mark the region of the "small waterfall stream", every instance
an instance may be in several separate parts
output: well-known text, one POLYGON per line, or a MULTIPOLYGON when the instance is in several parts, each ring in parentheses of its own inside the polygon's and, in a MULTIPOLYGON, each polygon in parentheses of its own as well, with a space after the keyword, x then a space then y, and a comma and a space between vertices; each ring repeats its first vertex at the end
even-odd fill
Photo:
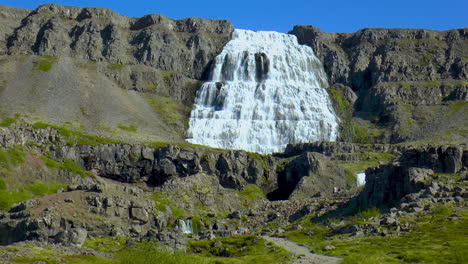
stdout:
POLYGON ((186 220, 186 221, 182 219, 178 219, 177 222, 177 226, 180 231, 185 234, 191 234, 193 233, 193 229, 192 220, 190 219, 186 220))
POLYGON ((216 58, 211 69, 210 81, 204 83, 198 92, 191 115, 188 141, 192 143, 227 149, 239 149, 266 154, 283 151, 287 144, 322 140, 335 141, 338 133, 338 121, 333 111, 329 96, 326 89, 328 85, 323 67, 311 48, 304 45, 299 45, 295 36, 276 32, 258 32, 236 29, 233 34, 233 38, 216 58))

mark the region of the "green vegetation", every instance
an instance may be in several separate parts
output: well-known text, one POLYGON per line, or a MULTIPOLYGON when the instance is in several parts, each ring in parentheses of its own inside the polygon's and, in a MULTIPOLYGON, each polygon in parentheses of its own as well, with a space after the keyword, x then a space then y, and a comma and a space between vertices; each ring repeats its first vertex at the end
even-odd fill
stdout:
POLYGON ((184 209, 180 208, 172 208, 172 217, 176 219, 180 219, 184 217, 186 213, 184 209))
POLYGON ((33 62, 33 70, 35 71, 39 71, 48 72, 53 68, 54 62, 55 64, 58 60, 59 59, 51 56, 43 56, 36 58, 33 62))
POLYGON ((266 243, 264 239, 251 235, 247 236, 237 236, 224 238, 220 238, 210 241, 189 241, 189 251, 193 252, 210 260, 212 260, 208 263, 250 263, 254 264, 271 263, 284 263, 290 259, 288 256, 289 252, 270 243, 266 243), (220 246, 214 246, 217 241, 220 246))
POLYGON ((167 97, 152 95, 147 95, 147 101, 153 109, 160 117, 164 122, 172 126, 177 126, 184 129, 189 125, 187 123, 190 112, 191 109, 184 105, 180 102, 171 97, 167 97))
POLYGON ((91 172, 89 172, 83 169, 74 161, 69 159, 65 159, 63 163, 58 162, 45 156, 41 156, 41 158, 45 163, 45 165, 49 168, 60 169, 69 171, 73 173, 84 177, 92 175, 91 172))
POLYGON ((83 245, 85 247, 91 248, 99 251, 106 252, 115 252, 120 250, 124 248, 128 238, 124 237, 113 237, 106 236, 102 237, 88 238, 83 245))
MULTIPOLYGON (((28 256, 19 256, 12 259, 13 263, 31 263, 54 264, 64 263, 69 264, 109 264, 114 263, 109 260, 99 257, 91 255, 61 255, 64 253, 59 250, 52 250, 48 248, 33 247, 26 245, 22 247, 27 248, 26 252, 28 252, 28 256)), ((17 247, 13 250, 17 251, 22 249, 19 247, 17 247)))
POLYGON ((155 208, 160 211, 166 211, 168 206, 172 205, 173 203, 170 199, 161 192, 154 192, 152 196, 149 198, 152 199, 155 203, 155 208))
POLYGON ((20 146, 17 145, 12 148, 10 148, 6 150, 5 151, 0 149, 0 168, 9 169, 18 165, 25 162, 25 157, 26 153, 22 150, 25 150, 20 146))
POLYGON ((16 203, 25 201, 35 197, 38 197, 47 195, 57 193, 59 189, 65 186, 62 184, 47 183, 40 181, 35 181, 33 184, 21 186, 15 190, 9 190, 3 180, 3 188, 0 189, 0 210, 8 210, 16 203))
MULTIPOLYGON (((386 164, 390 162, 394 157, 391 153, 368 152, 360 152, 353 154, 349 155, 359 155, 359 162, 346 162, 340 161, 339 164, 343 167, 352 172, 364 172, 368 168, 375 167, 379 165, 379 163, 386 164)), ((345 154, 336 154, 339 155, 347 155, 345 154)))
POLYGON ((335 109, 340 117, 344 118, 348 118, 352 117, 353 110, 353 106, 345 99, 342 91, 340 90, 333 89, 329 89, 329 93, 335 107, 335 109))
POLYGON ((180 252, 175 252, 173 253, 166 249, 159 248, 157 244, 149 242, 143 242, 133 246, 125 249, 116 253, 113 260, 114 263, 127 264, 186 264, 206 264, 211 263, 209 259, 194 255, 195 254, 188 254, 180 252))
POLYGON ((125 68, 126 66, 122 64, 110 64, 110 67, 113 69, 119 70, 125 68))
POLYGON ((455 102, 450 104, 450 107, 448 111, 445 115, 447 117, 449 117, 460 111, 460 110, 464 108, 466 109, 468 106, 468 102, 466 101, 457 101, 455 102))
POLYGON ((50 127, 55 129, 59 131, 59 133, 67 139, 67 145, 71 146, 80 145, 89 145, 112 144, 123 144, 124 142, 116 140, 104 138, 92 135, 62 127, 54 125, 41 122, 36 122, 33 126, 37 129, 44 129, 50 127))
POLYGON ((252 152, 248 152, 247 154, 250 159, 251 157, 251 159, 261 163, 263 169, 265 170, 269 170, 269 167, 267 162, 268 158, 268 156, 257 153, 252 152))
POLYGON ((254 185, 248 185, 242 190, 238 192, 240 200, 241 200, 244 206, 250 206, 252 205, 257 201, 265 198, 265 194, 263 192, 258 186, 254 185))
MULTIPOLYGON (((468 234, 466 227, 468 223, 468 212, 463 209, 455 210, 449 206, 437 205, 429 214, 420 216, 416 218, 407 220, 415 224, 414 231, 398 236, 351 237, 347 235, 335 235, 326 227, 313 221, 310 217, 302 219, 299 223, 306 229, 288 232, 287 237, 292 240, 311 248, 311 250, 320 254, 324 254, 323 249, 325 245, 333 245, 336 249, 325 253, 344 257, 343 263, 463 263, 468 257, 468 242, 466 238, 468 234), (446 218, 454 214, 460 215, 460 220, 451 221, 446 218), (313 236, 305 235, 308 231, 315 231, 313 236)), ((351 224, 362 224, 367 219, 378 215, 378 209, 371 209, 350 217, 343 220, 351 224)))
POLYGON ((1 127, 10 127, 12 124, 17 122, 17 118, 8 117, 4 117, 6 118, 3 118, 1 123, 0 124, 1 127))
POLYGON ((119 129, 124 130, 130 132, 137 132, 137 127, 133 125, 127 126, 120 124, 118 126, 119 129))
POLYGON ((170 86, 172 79, 179 73, 176 71, 171 70, 167 70, 165 71, 160 71, 161 74, 163 78, 164 82, 166 86, 170 86))

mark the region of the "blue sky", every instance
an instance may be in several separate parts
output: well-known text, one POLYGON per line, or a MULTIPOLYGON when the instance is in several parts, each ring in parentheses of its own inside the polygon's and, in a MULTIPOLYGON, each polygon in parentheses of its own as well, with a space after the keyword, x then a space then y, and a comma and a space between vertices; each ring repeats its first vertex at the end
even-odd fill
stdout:
POLYGON ((151 13, 163 14, 172 18, 199 17, 215 19, 227 19, 232 21, 236 28, 258 30, 270 30, 286 32, 299 24, 316 26, 328 32, 353 32, 366 27, 415 28, 424 28, 442 30, 464 27, 468 27, 468 0, 347 0, 302 0, 265 1, 243 0, 195 0, 191 1, 169 0, 133 0, 129 1, 105 0, 79 0, 75 1, 59 0, 54 1, 30 0, 0 0, 0 4, 11 6, 33 9, 42 4, 51 2, 66 5, 81 6, 106 7, 128 16, 140 16, 151 13))

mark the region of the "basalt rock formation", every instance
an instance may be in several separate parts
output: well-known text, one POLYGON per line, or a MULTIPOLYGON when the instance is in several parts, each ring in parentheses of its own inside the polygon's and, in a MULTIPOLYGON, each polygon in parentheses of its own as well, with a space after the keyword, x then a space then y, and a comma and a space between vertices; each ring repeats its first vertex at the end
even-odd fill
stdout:
MULTIPOLYGON (((466 28, 450 30, 441 32, 421 29, 384 29, 374 28, 364 29, 354 33, 326 33, 313 26, 295 26, 290 33, 296 35, 300 43, 311 46, 323 63, 333 89, 343 90, 342 86, 350 87, 359 97, 357 101, 347 100, 355 106, 350 111, 354 111, 354 117, 366 120, 379 127, 390 130, 377 136, 377 142, 395 142, 421 140, 462 141, 467 138, 455 130, 467 128, 466 109, 468 78, 468 62, 466 58, 468 32, 466 28), (447 130, 447 126, 452 126, 452 130, 447 130)), ((347 90, 343 98, 349 98, 347 90)), ((362 120, 356 124, 365 125, 362 120)))
POLYGON ((149 15, 139 18, 126 17, 104 8, 82 8, 48 4, 31 11, 6 7, 0 7, 0 58, 0 75, 1 111, 10 116, 17 113, 55 122, 67 122, 72 120, 97 133, 110 132, 113 128, 134 126, 142 134, 159 134, 155 140, 162 141, 183 141, 186 128, 186 120, 197 90, 213 59, 230 39, 233 27, 229 21, 191 18, 176 21, 161 15, 149 15))

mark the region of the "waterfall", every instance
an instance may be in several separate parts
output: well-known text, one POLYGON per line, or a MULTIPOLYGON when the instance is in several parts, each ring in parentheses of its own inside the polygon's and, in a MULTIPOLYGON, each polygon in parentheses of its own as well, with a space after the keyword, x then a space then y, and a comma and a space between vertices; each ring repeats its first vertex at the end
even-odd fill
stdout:
POLYGON ((337 136, 338 121, 333 111, 327 90, 328 84, 323 67, 311 48, 304 45, 299 45, 295 36, 276 32, 258 32, 235 29, 232 39, 215 59, 211 69, 209 81, 203 84, 198 92, 189 122, 188 141, 192 143, 227 149, 239 149, 267 154, 284 151, 287 144, 309 142, 320 140, 335 141, 337 136))
POLYGON ((189 219, 186 221, 185 221, 182 219, 178 219, 177 222, 177 226, 180 231, 185 234, 192 234, 193 232, 193 228, 191 219, 189 219))
POLYGON ((366 174, 363 172, 359 172, 361 173, 356 173, 357 177, 357 184, 358 188, 360 186, 364 186, 366 183, 366 174))

